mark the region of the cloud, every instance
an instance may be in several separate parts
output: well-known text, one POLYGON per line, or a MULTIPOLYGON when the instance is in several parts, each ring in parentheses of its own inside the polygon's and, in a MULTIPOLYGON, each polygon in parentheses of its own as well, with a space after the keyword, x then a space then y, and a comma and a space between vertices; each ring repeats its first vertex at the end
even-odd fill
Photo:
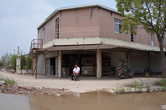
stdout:
POLYGON ((54 7, 51 5, 45 2, 45 0, 3 0, 5 1, 1 1, 0 8, 0 34, 1 32, 0 39, 1 37, 0 43, 0 47, 4 49, 7 48, 17 48, 17 46, 20 46, 23 50, 27 52, 29 49, 31 40, 35 38, 37 38, 37 32, 36 28, 41 24, 50 13, 54 11, 54 7))

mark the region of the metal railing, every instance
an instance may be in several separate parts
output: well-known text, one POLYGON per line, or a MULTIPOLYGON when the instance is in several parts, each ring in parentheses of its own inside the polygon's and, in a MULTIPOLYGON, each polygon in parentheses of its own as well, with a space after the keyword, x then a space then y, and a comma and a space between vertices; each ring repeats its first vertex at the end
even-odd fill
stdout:
POLYGON ((31 41, 30 52, 33 50, 38 49, 42 49, 43 47, 43 39, 34 39, 31 41))

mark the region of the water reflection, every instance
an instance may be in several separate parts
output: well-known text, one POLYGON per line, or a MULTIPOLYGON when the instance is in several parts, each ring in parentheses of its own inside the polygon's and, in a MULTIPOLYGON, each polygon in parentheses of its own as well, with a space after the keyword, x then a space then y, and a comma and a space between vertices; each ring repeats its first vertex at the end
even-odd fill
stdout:
POLYGON ((59 96, 53 96, 37 95, 23 96, 17 95, 10 97, 10 95, 2 96, 4 95, 0 94, 0 110, 161 110, 165 107, 166 103, 166 93, 162 93, 142 94, 135 94, 115 95, 104 92, 92 92, 94 93, 89 93, 81 94, 77 93, 73 95, 59 96), (12 106, 16 106, 17 105, 18 109, 12 106), (23 108, 18 108, 20 107, 25 107, 23 108), (10 104, 11 106, 8 105, 10 104))
POLYGON ((29 96, 30 104, 32 110, 161 110, 161 105, 162 105, 166 104, 166 93, 160 93, 144 94, 140 94, 120 95, 114 95, 104 92, 93 92, 95 93, 91 93, 81 94, 77 93, 73 95, 63 96, 58 97, 54 96, 29 96))
POLYGON ((74 95, 76 98, 80 98, 80 93, 74 93, 74 95))
POLYGON ((30 110, 30 107, 28 97, 24 95, 12 95, 0 94, 0 110, 30 110))

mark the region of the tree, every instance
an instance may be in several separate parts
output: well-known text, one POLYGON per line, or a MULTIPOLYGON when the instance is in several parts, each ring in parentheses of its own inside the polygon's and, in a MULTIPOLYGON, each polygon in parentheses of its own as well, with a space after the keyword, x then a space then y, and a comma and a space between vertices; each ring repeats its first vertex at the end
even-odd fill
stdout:
POLYGON ((11 59, 10 60, 10 64, 12 69, 16 70, 16 63, 17 55, 12 55, 11 59))
POLYGON ((0 61, 1 59, 1 66, 4 66, 9 67, 9 65, 12 54, 8 53, 7 53, 2 56, 1 57, 0 61))
POLYGON ((26 59, 25 55, 21 55, 21 69, 26 69, 26 59))
MULTIPOLYGON (((12 69, 16 70, 16 63, 17 55, 12 55, 11 59, 10 60, 10 64, 12 69)), ((21 60, 21 69, 26 69, 26 59, 25 55, 22 55, 20 56, 21 60)))
POLYGON ((163 41, 165 36, 166 30, 166 0, 116 0, 117 4, 118 5, 116 5, 119 12, 124 16, 122 20, 122 27, 121 31, 128 33, 129 32, 133 34, 136 34, 136 30, 138 25, 142 25, 146 32, 156 34, 159 44, 160 51, 161 55, 162 64, 163 74, 166 74, 166 58, 164 52, 163 45, 163 41))

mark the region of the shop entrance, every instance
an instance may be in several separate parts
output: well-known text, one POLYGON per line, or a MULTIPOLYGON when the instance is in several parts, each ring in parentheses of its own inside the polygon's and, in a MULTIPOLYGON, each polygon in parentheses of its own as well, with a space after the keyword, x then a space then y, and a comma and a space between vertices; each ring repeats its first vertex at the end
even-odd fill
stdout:
POLYGON ((85 76, 89 75, 94 76, 96 75, 96 53, 79 53, 75 54, 63 54, 62 57, 62 77, 69 76, 73 73, 73 69, 75 65, 75 64, 79 64, 78 65, 80 68, 80 75, 85 76))

